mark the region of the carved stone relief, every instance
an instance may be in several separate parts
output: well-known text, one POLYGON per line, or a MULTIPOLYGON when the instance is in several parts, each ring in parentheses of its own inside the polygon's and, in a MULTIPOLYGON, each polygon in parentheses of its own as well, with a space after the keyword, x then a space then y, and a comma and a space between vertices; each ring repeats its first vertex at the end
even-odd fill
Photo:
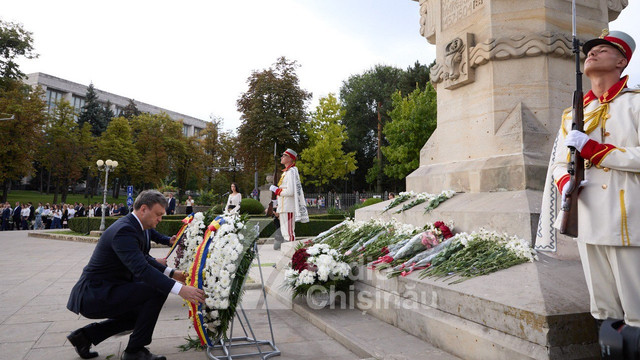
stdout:
POLYGON ((524 57, 531 57, 544 55, 548 55, 556 57, 566 57, 570 58, 574 56, 572 50, 572 38, 566 35, 548 32, 543 33, 513 36, 509 37, 489 39, 486 41, 478 44, 470 51, 470 67, 475 68, 493 60, 505 60, 524 57))
POLYGON ((608 13, 609 21, 612 21, 616 19, 621 11, 628 5, 628 0, 608 0, 608 13))
POLYGON ((420 8, 420 34, 427 39, 428 43, 435 44, 436 42, 436 16, 437 18, 436 9, 436 0, 419 0, 420 8))
POLYGON ((440 63, 436 63, 432 68, 430 74, 432 83, 444 82, 445 89, 454 89, 474 81, 474 70, 469 67, 469 51, 473 45, 473 34, 468 33, 462 38, 458 37, 449 42, 445 48, 445 52, 444 61, 440 63))
MULTIPOLYGON (((436 84, 445 81, 445 89, 454 89, 473 81, 473 73, 474 69, 491 61, 547 55, 557 57, 573 58, 571 37, 561 34, 546 32, 542 33, 490 39, 476 45, 469 45, 473 40, 463 45, 463 49, 459 62, 453 54, 445 54, 444 60, 440 60, 433 66, 430 74, 432 83, 436 84), (470 74, 466 79, 462 79, 466 74, 470 74)), ((452 48, 454 40, 446 46, 452 48)), ((472 39, 472 34, 466 34, 472 39)))

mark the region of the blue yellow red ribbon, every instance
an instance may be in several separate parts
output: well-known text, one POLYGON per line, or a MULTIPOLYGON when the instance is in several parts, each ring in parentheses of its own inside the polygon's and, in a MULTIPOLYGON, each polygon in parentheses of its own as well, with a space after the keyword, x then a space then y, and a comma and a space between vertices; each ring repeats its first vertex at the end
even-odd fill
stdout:
POLYGON ((177 247, 177 246, 183 239, 186 235, 186 230, 189 224, 193 221, 194 215, 194 213, 192 213, 186 217, 182 220, 183 224, 176 235, 176 241, 174 242, 169 250, 168 254, 166 255, 165 259, 168 259, 169 257, 177 247))
MULTIPOLYGON (((206 265, 206 261, 213 235, 225 221, 221 216, 217 216, 210 224, 205 232, 203 241, 197 248, 193 264, 190 270, 189 285, 201 289, 203 288, 203 271, 206 265)), ((208 334, 202 311, 204 310, 204 304, 195 303, 189 302, 189 308, 190 314, 193 318, 194 327, 202 345, 213 346, 213 343, 209 337, 208 334)))

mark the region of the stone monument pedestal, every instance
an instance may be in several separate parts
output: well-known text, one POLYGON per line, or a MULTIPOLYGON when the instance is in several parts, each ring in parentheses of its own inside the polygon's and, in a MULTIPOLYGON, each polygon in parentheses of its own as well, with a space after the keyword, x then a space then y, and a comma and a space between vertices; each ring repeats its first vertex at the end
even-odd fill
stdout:
MULTIPOLYGON (((421 151, 419 168, 406 178, 407 190, 437 194, 444 190, 454 190, 459 193, 428 213, 418 206, 401 214, 380 213, 388 201, 356 210, 356 220, 396 217, 400 221, 420 226, 438 220, 453 221, 456 231, 469 232, 483 228, 515 235, 533 242, 538 232, 552 229, 538 229, 538 219, 541 212, 542 196, 550 155, 563 110, 571 105, 575 81, 575 67, 571 36, 571 0, 419 0, 421 33, 436 49, 436 62, 431 71, 431 81, 437 91, 438 116, 436 129, 421 151)), ((588 296, 574 242, 554 235, 553 258, 544 256, 538 264, 527 264, 527 273, 519 266, 464 282, 472 285, 464 291, 453 290, 450 286, 433 284, 419 288, 431 298, 426 304, 448 314, 463 314, 451 333, 458 341, 450 349, 463 349, 463 339, 486 345, 487 357, 476 358, 506 359, 519 358, 555 359, 598 358, 595 330, 588 309, 588 296), (511 335, 499 341, 484 341, 494 330, 511 335), (488 297, 491 302, 477 308, 479 317, 466 307, 488 297), (439 305, 450 301, 457 305, 446 310, 439 305), (526 295, 531 288, 537 291, 531 298, 526 295), (444 298, 451 291, 458 291, 456 296, 444 298), (497 290, 510 293, 504 297, 497 295, 497 290), (517 339, 531 342, 528 354, 526 344, 517 339)), ((577 32, 582 40, 599 36, 628 4, 627 0, 577 0, 577 32)), ((444 340, 438 333, 437 313, 428 308, 422 321, 413 321, 417 315, 379 311, 373 315, 413 333, 418 332, 437 346, 444 340)), ((395 286, 388 282, 362 283, 383 296, 402 294, 404 280, 398 280, 395 286)), ((473 351, 461 353, 466 358, 473 358, 473 351)), ((583 91, 588 91, 588 80, 583 91)))

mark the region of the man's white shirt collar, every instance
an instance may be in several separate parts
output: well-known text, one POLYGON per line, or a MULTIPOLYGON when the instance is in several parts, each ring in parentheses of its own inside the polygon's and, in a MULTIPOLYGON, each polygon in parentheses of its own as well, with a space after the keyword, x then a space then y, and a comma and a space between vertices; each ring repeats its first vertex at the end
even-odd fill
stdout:
POLYGON ((141 222, 137 216, 136 216, 134 212, 132 212, 132 214, 138 222, 140 225, 143 232, 145 231, 145 230, 141 222))

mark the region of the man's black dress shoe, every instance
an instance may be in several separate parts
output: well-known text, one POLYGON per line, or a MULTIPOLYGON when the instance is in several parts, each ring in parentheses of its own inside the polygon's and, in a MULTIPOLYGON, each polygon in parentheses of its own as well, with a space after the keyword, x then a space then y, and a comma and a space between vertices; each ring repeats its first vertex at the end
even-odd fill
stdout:
POLYGON ((90 351, 91 341, 87 338, 82 329, 77 329, 68 335, 67 338, 74 347, 79 356, 84 359, 88 359, 93 358, 98 356, 98 352, 90 351))
POLYGON ((156 355, 151 353, 148 349, 144 348, 143 349, 135 353, 130 353, 126 351, 123 352, 121 358, 123 360, 166 360, 165 356, 156 355))

